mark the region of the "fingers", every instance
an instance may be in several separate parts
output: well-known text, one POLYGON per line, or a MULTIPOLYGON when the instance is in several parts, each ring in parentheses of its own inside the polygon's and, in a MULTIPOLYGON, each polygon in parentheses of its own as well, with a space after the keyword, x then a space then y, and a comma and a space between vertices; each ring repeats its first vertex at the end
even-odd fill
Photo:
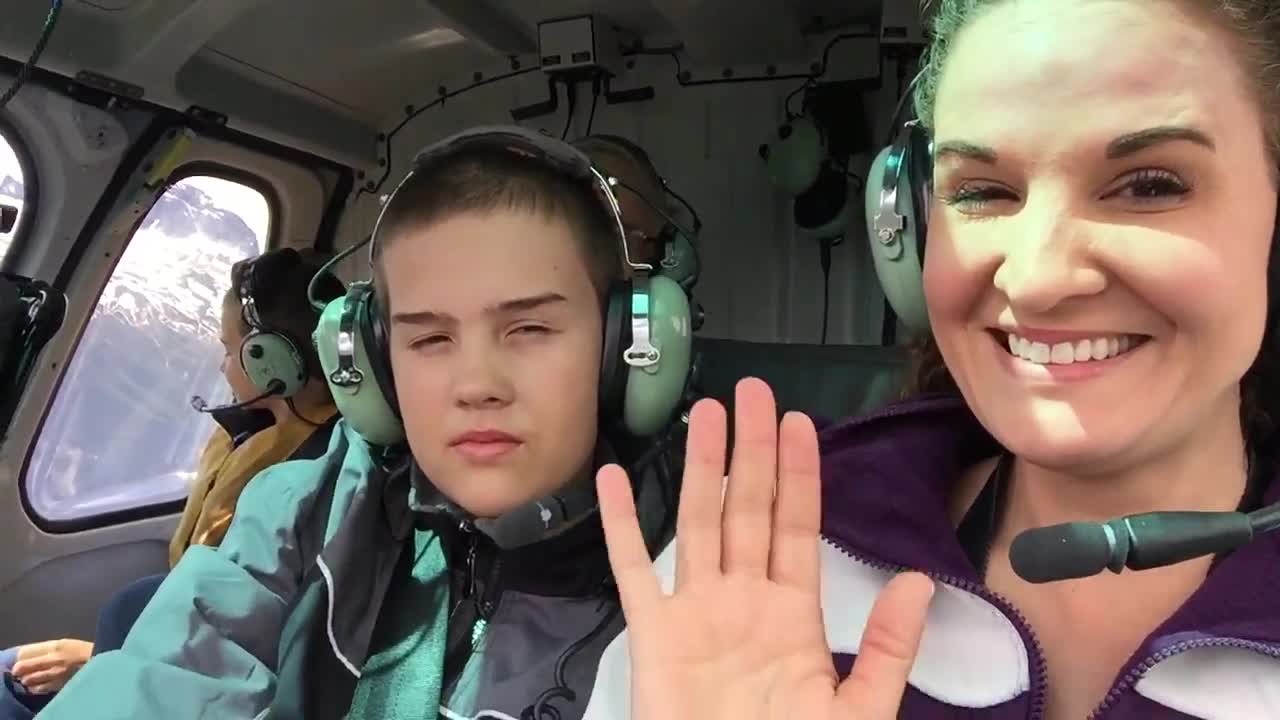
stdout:
POLYGON ((18 648, 18 660, 24 660, 48 654, 55 652, 60 641, 55 640, 24 645, 18 648))
POLYGON ((683 587, 692 579, 710 574, 718 575, 721 568, 721 525, 724 461, 726 449, 727 421, 724 406, 713 400, 699 400, 691 410, 685 464, 676 522, 676 589, 683 587))
POLYGON ((62 664, 60 658, 53 654, 46 654, 22 660, 14 664, 10 672, 18 680, 26 683, 24 678, 54 668, 58 667, 62 664))
POLYGON ((627 623, 633 623, 654 603, 662 599, 661 589, 640 529, 628 476, 621 467, 611 464, 601 468, 597 475, 597 492, 600 504, 601 516, 609 560, 618 589, 627 623))
POLYGON ((803 413, 791 412, 785 415, 780 425, 777 491, 774 513, 774 527, 769 559, 769 575, 775 581, 817 594, 819 585, 819 566, 818 543, 820 524, 820 472, 817 436, 812 421, 803 413))
POLYGON ((725 572, 764 575, 768 568, 774 492, 777 481, 777 416, 773 395, 767 384, 757 378, 745 378, 737 384, 735 395, 735 442, 724 506, 722 565, 725 572))
POLYGON ((892 720, 898 717, 898 710, 908 677, 916 655, 934 588, 932 581, 919 573, 905 573, 893 579, 879 595, 866 625, 858 655, 851 674, 838 688, 837 701, 848 717, 856 717, 860 720, 892 720))
POLYGON ((65 672, 60 668, 33 673, 24 678, 15 677, 27 690, 34 694, 46 694, 61 688, 66 682, 65 672))

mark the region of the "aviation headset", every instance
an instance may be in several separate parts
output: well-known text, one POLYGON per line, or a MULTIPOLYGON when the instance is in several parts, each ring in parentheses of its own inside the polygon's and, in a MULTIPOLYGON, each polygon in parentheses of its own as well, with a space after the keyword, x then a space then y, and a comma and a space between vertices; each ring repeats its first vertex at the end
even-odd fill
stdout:
MULTIPOLYGON (((618 181, 601 173, 583 152, 560 140, 517 126, 486 126, 466 130, 427 147, 418 154, 410 171, 384 203, 370 239, 370 264, 376 258, 379 229, 400 188, 415 174, 429 175, 441 160, 475 147, 498 148, 537 161, 594 191, 604 204, 620 244, 621 255, 634 277, 616 282, 609 289, 604 320, 604 338, 599 379, 601 422, 618 427, 635 438, 657 435, 668 425, 684 397, 691 361, 691 325, 689 299, 680 285, 668 276, 652 275, 653 266, 631 261, 614 188, 618 181)), ((404 431, 389 360, 387 326, 372 281, 352 283, 345 296, 327 303, 313 336, 321 364, 339 411, 354 430, 375 446, 392 446, 404 441, 404 431)))
POLYGON ((660 274, 675 279, 688 294, 699 280, 701 267, 697 244, 702 225, 701 219, 691 204, 671 188, 667 180, 657 169, 647 152, 637 144, 623 137, 609 134, 592 134, 574 143, 576 147, 604 144, 612 146, 655 175, 664 194, 670 196, 686 208, 692 221, 692 227, 686 228, 676 222, 657 199, 649 197, 638 189, 626 185, 619 180, 617 184, 631 191, 662 218, 663 226, 655 240, 663 247, 664 256, 660 263, 660 274))
POLYGON ((898 125, 904 107, 910 105, 913 90, 922 75, 918 73, 908 86, 895 111, 891 122, 896 131, 892 142, 878 153, 869 170, 864 193, 865 209, 871 253, 880 284, 893 310, 908 327, 917 332, 928 331, 929 325, 923 290, 922 273, 927 236, 927 226, 933 171, 931 139, 919 119, 914 117, 898 125))
POLYGON ((270 327, 263 319, 259 301, 263 287, 263 276, 275 275, 271 270, 289 265, 302 265, 302 256, 291 247, 265 254, 246 262, 236 283, 236 289, 245 323, 251 329, 240 344, 239 359, 246 376, 263 397, 272 396, 290 398, 297 394, 305 384, 311 369, 299 346, 287 333, 270 327))

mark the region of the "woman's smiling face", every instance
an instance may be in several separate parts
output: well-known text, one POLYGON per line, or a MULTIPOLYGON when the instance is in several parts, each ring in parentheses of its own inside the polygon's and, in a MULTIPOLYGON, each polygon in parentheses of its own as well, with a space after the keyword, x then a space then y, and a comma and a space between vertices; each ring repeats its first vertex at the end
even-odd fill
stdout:
POLYGON ((1260 110, 1226 36, 1173 2, 1073 0, 1056 2, 1003 3, 986 12, 957 37, 938 88, 934 117, 935 195, 925 267, 925 288, 932 330, 949 370, 975 413, 1006 448, 1044 467, 1120 468, 1185 441, 1205 422, 1237 421, 1240 379, 1258 354, 1268 305, 1266 272, 1276 217, 1276 189, 1260 110))

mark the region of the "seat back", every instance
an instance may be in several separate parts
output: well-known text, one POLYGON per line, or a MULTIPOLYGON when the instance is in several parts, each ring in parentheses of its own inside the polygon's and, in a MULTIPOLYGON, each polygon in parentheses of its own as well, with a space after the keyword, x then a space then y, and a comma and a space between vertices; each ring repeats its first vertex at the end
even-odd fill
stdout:
POLYGON ((798 410, 810 415, 816 422, 833 421, 874 411, 896 398, 904 379, 907 366, 906 349, 899 347, 758 343, 720 339, 696 338, 694 351, 699 354, 698 390, 700 395, 719 399, 731 412, 735 384, 743 377, 760 377, 772 387, 779 411, 798 410))

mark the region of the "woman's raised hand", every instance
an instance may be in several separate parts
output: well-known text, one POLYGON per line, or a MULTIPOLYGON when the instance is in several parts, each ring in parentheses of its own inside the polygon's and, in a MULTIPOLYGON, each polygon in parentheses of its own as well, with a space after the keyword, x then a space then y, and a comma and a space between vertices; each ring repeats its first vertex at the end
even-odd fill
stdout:
POLYGON ((609 554, 630 635, 632 720, 797 720, 802 719, 885 720, 895 718, 918 645, 934 586, 919 573, 897 576, 881 593, 869 619, 852 674, 840 683, 827 645, 820 602, 819 554, 820 482, 817 437, 812 421, 800 413, 788 413, 779 424, 770 387, 758 379, 745 379, 736 387, 735 442, 727 487, 722 490, 726 437, 726 412, 713 400, 701 400, 692 410, 677 522, 675 593, 664 595, 641 535, 627 473, 615 465, 600 470, 598 488, 609 554))

